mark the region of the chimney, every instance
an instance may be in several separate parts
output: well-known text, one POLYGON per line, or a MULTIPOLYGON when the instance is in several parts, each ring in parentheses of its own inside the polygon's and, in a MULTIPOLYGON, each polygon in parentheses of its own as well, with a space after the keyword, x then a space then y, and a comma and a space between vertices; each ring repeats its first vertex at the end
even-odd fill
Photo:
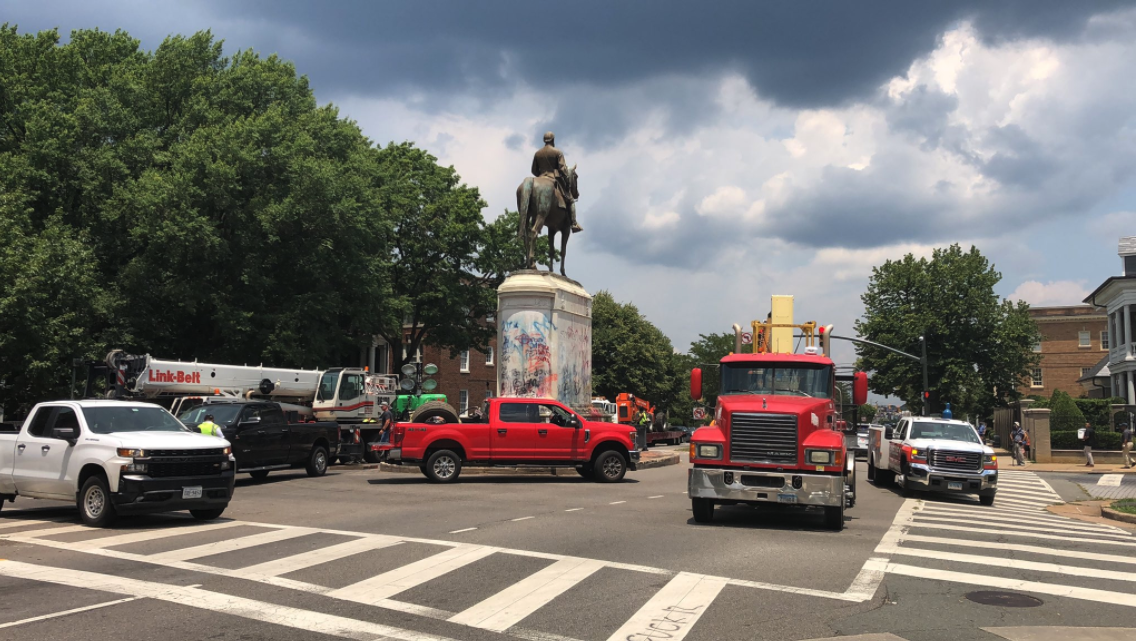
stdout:
POLYGON ((1136 276, 1136 236, 1122 237, 1119 242, 1118 255, 1122 258, 1123 272, 1123 276, 1136 276))

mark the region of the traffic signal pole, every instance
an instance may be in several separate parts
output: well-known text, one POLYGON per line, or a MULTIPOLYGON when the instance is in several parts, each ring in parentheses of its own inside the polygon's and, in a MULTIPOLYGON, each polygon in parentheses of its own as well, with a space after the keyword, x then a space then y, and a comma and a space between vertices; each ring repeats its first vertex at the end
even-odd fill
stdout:
POLYGON ((926 341, 924 336, 919 337, 922 349, 922 357, 918 356, 872 341, 864 339, 829 334, 829 338, 849 341, 855 343, 874 346, 911 359, 920 362, 922 368, 923 386, 922 398, 923 402, 923 416, 929 416, 929 386, 928 362, 926 351, 926 341))
POLYGON ((928 366, 926 346, 926 340, 924 336, 920 336, 919 339, 921 344, 922 352, 921 363, 923 372, 923 416, 929 416, 929 393, 928 366))

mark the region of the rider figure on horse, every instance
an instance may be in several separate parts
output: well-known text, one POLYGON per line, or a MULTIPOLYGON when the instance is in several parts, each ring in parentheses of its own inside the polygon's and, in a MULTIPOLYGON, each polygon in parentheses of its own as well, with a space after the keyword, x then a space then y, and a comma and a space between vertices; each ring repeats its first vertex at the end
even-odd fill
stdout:
POLYGON ((572 232, 577 234, 583 230, 576 221, 576 206, 570 192, 569 174, 563 153, 554 146, 555 138, 553 132, 549 131, 544 134, 543 139, 546 145, 537 151, 534 157, 532 165, 532 174, 537 177, 545 177, 552 178, 555 183, 555 192, 557 196, 559 206, 571 210, 572 232))

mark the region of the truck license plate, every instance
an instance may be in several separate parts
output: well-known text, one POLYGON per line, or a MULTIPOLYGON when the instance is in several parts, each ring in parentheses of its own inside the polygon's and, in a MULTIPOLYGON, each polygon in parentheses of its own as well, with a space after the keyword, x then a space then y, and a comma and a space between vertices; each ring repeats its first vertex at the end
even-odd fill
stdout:
POLYGON ((196 486, 194 487, 183 487, 182 498, 185 499, 198 499, 202 497, 202 486, 196 486))
POLYGON ((948 490, 957 490, 961 491, 963 488, 963 482, 948 482, 948 490))
POLYGON ((789 494, 782 493, 778 495, 778 503, 797 503, 797 498, 795 494, 789 494))

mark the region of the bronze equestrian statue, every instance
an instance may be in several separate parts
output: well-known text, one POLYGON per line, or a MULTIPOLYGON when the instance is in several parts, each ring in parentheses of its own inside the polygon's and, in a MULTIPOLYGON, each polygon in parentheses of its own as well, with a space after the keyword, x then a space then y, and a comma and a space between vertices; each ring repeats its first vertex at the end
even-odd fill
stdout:
POLYGON ((568 239, 571 233, 583 231, 576 221, 575 201, 579 196, 578 192, 576 168, 567 166, 562 152, 554 146, 555 138, 551 131, 544 135, 545 146, 535 153, 532 166, 533 177, 525 179, 517 190, 518 210, 520 217, 519 234, 524 242, 528 269, 535 269, 536 264, 534 255, 536 242, 542 228, 547 227, 549 236, 549 252, 548 271, 552 272, 555 252, 555 237, 558 232, 561 236, 560 260, 560 274, 565 275, 564 263, 568 239))

